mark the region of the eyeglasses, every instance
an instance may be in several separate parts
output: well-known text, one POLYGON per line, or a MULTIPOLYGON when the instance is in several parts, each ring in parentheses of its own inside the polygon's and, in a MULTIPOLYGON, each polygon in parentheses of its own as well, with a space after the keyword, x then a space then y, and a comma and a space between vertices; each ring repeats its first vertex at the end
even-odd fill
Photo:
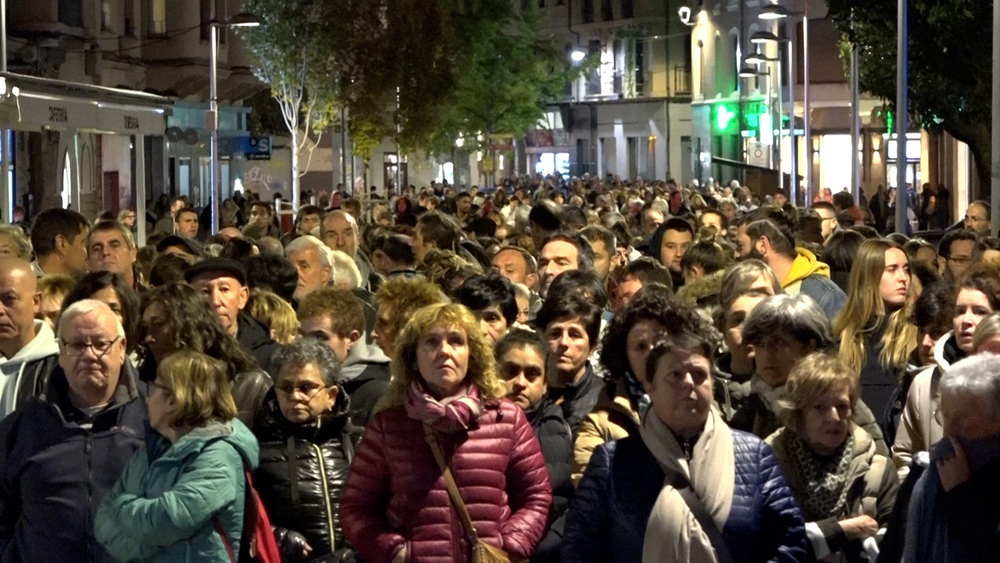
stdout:
POLYGON ((155 381, 149 383, 149 387, 159 389, 166 394, 169 394, 173 391, 168 387, 155 381))
POLYGON ((276 391, 286 397, 292 397, 296 392, 311 400, 316 395, 319 390, 324 388, 324 386, 308 382, 307 382, 296 385, 289 383, 282 383, 275 385, 276 391))
POLYGON ((949 257, 948 260, 960 265, 964 264, 968 264, 971 260, 971 257, 949 257))
POLYGON ((64 339, 60 339, 67 355, 71 357, 76 357, 84 355, 88 349, 92 348, 97 356, 101 357, 107 354, 115 343, 123 337, 119 336, 110 341, 96 341, 88 343, 84 342, 68 342, 64 339))

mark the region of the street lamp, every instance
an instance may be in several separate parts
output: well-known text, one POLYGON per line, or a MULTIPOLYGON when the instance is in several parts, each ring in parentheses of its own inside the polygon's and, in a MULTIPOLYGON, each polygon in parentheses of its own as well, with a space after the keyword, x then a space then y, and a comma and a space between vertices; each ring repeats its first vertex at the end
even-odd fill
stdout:
MULTIPOLYGON (((780 38, 769 32, 759 32, 752 35, 750 42, 758 44, 775 41, 788 44, 788 53, 790 144, 790 188, 789 195, 792 202, 797 202, 798 182, 797 176, 798 172, 797 145, 795 130, 795 75, 794 40, 784 37, 780 38)), ((804 119, 804 135, 808 146, 811 135, 810 126, 809 58, 808 1, 805 5, 806 11, 794 14, 778 4, 770 4, 764 7, 758 15, 758 20, 771 21, 786 19, 792 16, 802 16, 803 28, 804 119)), ((810 189, 812 172, 812 159, 811 156, 805 166, 804 177, 806 190, 810 189)))
POLYGON ((582 50, 583 49, 578 46, 570 53, 570 57, 573 62, 578 63, 582 62, 586 56, 586 52, 582 50))
POLYGON ((739 78, 754 78, 758 77, 762 75, 759 71, 753 68, 748 66, 743 66, 739 71, 739 78))
POLYGON ((760 20, 776 20, 788 18, 790 14, 786 8, 777 4, 771 4, 764 7, 758 17, 760 20))
POLYGON ((261 24, 260 19, 252 14, 242 12, 235 15, 224 22, 213 20, 209 22, 211 31, 210 60, 210 106, 206 116, 206 125, 210 133, 210 180, 211 234, 217 234, 219 227, 219 189, 220 177, 218 132, 217 68, 218 64, 219 28, 247 28, 256 27, 261 24))

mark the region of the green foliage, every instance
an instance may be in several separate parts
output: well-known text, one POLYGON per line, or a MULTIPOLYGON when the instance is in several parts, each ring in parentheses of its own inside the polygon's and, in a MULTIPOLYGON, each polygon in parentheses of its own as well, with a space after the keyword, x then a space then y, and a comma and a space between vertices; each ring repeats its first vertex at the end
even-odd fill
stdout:
POLYGON ((486 0, 479 3, 479 9, 486 12, 479 17, 464 19, 460 31, 464 47, 456 69, 455 84, 431 142, 431 149, 440 152, 450 152, 450 148, 459 134, 465 138, 467 150, 481 148, 495 133, 522 137, 544 114, 545 102, 559 97, 572 72, 564 55, 550 38, 539 38, 539 19, 535 2, 528 2, 526 9, 518 13, 508 0, 486 0), (477 141, 480 133, 484 141, 477 141))
POLYGON ((244 101, 244 105, 251 109, 248 119, 248 127, 250 134, 255 136, 268 135, 283 135, 288 133, 280 110, 269 89, 264 89, 244 101))
MULTIPOLYGON (((934 131, 943 130, 969 145, 976 162, 981 190, 989 190, 991 140, 990 135, 992 86, 991 81, 992 3, 984 0, 910 0, 908 45, 909 67, 909 111, 922 126, 934 131)), ((859 45, 861 89, 886 100, 894 107, 896 96, 897 0, 829 0, 830 13, 846 40, 859 45)))
MULTIPOLYGON (((277 102, 287 129, 291 133, 303 132, 321 135, 335 117, 337 85, 331 61, 338 47, 337 35, 339 6, 337 2, 316 2, 308 0, 245 0, 242 5, 244 10, 257 16, 261 21, 261 26, 240 30, 241 37, 255 60, 254 73, 270 87, 272 96, 277 102)), ((308 142, 307 135, 302 135, 302 143, 308 142)))

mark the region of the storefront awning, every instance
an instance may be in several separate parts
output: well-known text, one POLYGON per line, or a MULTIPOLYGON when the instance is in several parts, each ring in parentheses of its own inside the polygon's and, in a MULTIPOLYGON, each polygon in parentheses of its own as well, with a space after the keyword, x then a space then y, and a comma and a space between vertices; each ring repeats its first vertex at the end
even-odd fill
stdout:
POLYGON ((38 131, 46 129, 127 135, 142 135, 159 136, 164 134, 167 116, 172 111, 172 99, 142 92, 62 81, 9 73, 0 73, 0 128, 28 131, 38 131))

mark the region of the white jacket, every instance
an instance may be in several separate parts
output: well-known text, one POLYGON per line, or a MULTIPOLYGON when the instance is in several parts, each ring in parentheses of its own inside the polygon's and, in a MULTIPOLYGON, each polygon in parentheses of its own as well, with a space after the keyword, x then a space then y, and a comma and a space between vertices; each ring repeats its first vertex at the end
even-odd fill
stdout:
POLYGON ((16 408, 16 400, 24 366, 29 362, 59 353, 58 343, 54 333, 44 321, 35 320, 35 338, 13 356, 0 360, 0 419, 4 418, 16 408))
POLYGON ((900 482, 904 481, 909 472, 909 465, 912 459, 918 452, 927 451, 943 437, 943 430, 939 417, 935 416, 940 404, 939 382, 943 371, 950 367, 950 363, 944 354, 945 344, 954 334, 950 332, 940 338, 935 346, 934 355, 937 366, 929 366, 916 375, 909 388, 904 409, 902 413, 894 442, 891 449, 893 461, 897 468, 900 482))

